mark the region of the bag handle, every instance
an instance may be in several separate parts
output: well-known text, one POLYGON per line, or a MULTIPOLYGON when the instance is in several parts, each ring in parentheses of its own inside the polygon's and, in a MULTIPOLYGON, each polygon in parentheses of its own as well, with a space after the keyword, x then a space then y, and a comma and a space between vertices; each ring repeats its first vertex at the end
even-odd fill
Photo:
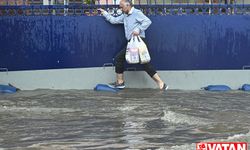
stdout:
POLYGON ((130 43, 135 42, 135 36, 132 36, 132 37, 129 42, 132 42, 130 43))
POLYGON ((142 40, 140 36, 137 36, 139 42, 143 41, 142 40))
POLYGON ((142 42, 143 41, 140 36, 132 36, 131 40, 129 41, 131 42, 135 42, 136 39, 138 42, 142 42))
POLYGON ((138 42, 141 42, 142 40, 140 36, 138 35, 136 36, 132 36, 132 37, 134 40, 134 42, 136 38, 138 42))
POLYGON ((132 36, 132 39, 134 43, 136 39, 139 43, 140 42, 143 40, 139 37, 141 36, 132 36))

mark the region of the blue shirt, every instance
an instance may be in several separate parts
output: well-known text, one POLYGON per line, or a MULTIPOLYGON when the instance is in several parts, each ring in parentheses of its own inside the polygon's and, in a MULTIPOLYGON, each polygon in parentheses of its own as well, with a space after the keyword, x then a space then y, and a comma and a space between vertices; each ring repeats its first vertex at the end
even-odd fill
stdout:
POLYGON ((144 15, 141 11, 132 7, 129 13, 127 14, 123 14, 117 17, 114 17, 105 11, 103 14, 103 15, 110 23, 115 24, 124 24, 125 35, 127 40, 130 40, 132 36, 132 32, 135 31, 140 33, 140 37, 146 38, 145 37, 145 31, 150 25, 152 23, 150 19, 144 15))

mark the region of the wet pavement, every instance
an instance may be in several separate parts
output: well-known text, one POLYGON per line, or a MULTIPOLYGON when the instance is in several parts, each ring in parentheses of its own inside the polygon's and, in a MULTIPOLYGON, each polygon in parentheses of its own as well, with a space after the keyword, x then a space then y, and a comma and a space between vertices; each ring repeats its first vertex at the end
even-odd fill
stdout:
POLYGON ((226 142, 231 141, 240 142, 244 141, 250 143, 250 93, 241 91, 219 92, 197 91, 186 91, 170 90, 165 92, 154 89, 125 89, 117 93, 105 92, 99 92, 91 90, 44 90, 22 91, 15 94, 0 94, 0 149, 25 149, 32 150, 49 149, 78 150, 85 149, 93 150, 104 149, 140 149, 195 150, 195 143, 203 141, 221 141, 226 142))

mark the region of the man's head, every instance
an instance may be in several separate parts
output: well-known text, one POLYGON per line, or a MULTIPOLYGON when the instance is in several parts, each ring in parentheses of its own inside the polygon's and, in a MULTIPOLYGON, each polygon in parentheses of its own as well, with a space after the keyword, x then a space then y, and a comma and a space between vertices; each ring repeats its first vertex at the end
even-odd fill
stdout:
POLYGON ((120 0, 120 5, 119 6, 122 11, 123 12, 127 14, 128 14, 132 7, 133 6, 132 1, 133 0, 120 0))

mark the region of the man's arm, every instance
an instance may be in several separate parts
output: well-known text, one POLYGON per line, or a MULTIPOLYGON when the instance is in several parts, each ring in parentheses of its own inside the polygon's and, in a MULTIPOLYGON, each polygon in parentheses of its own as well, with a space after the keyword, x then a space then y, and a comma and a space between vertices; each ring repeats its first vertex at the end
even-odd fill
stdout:
POLYGON ((139 13, 138 11, 138 17, 136 19, 139 23, 140 21, 140 25, 136 28, 134 29, 133 33, 134 35, 138 34, 139 36, 140 32, 141 32, 146 30, 150 25, 152 23, 151 20, 140 11, 139 13))
POLYGON ((124 16, 123 15, 117 16, 119 17, 114 17, 108 13, 108 12, 103 9, 97 9, 102 12, 101 13, 106 19, 108 21, 112 24, 122 24, 124 23, 123 19, 124 21, 124 16))

